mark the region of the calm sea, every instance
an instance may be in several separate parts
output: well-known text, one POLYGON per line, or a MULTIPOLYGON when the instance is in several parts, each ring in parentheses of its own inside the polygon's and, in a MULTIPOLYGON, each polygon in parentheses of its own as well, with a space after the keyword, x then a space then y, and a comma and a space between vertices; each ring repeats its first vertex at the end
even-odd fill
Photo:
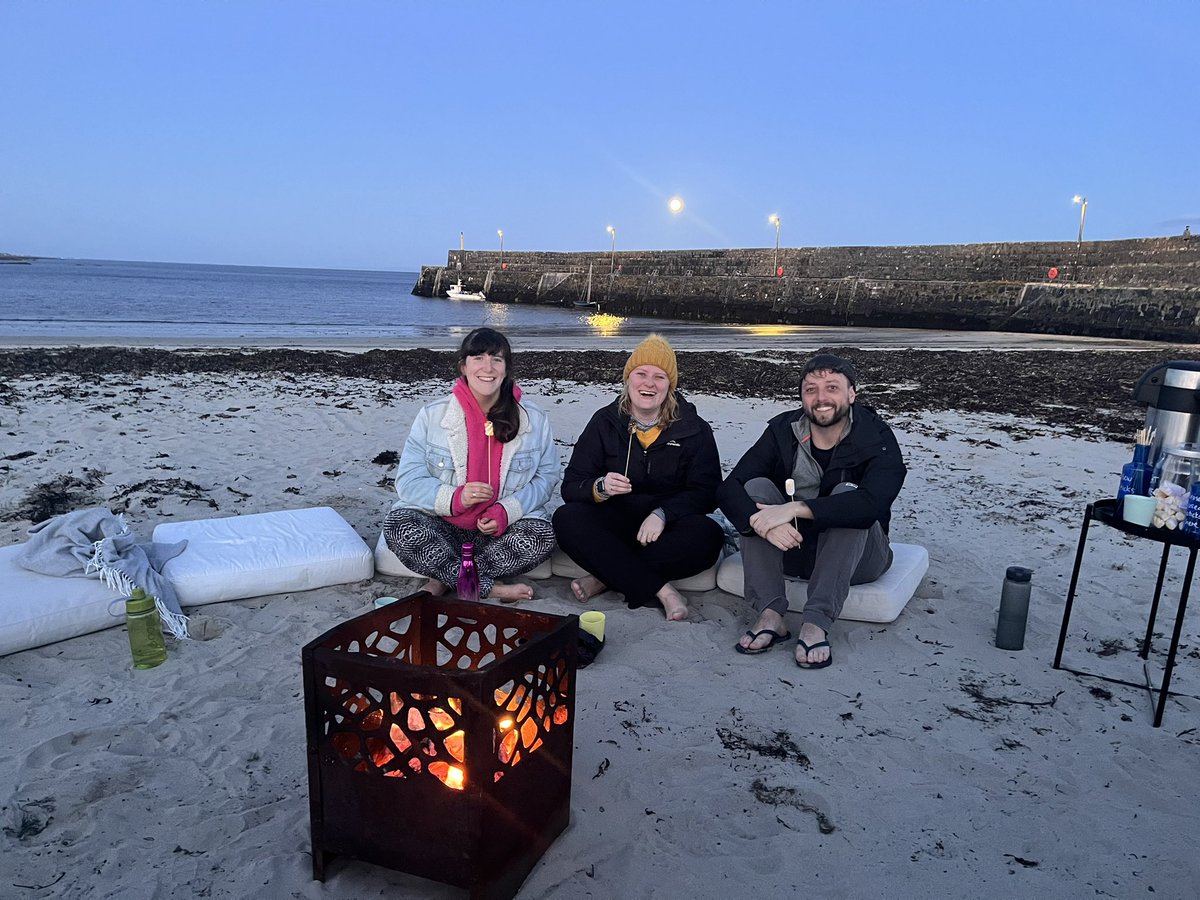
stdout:
MULTIPOLYGON (((585 335, 595 330, 594 315, 574 309, 419 298, 411 294, 418 273, 225 266, 91 260, 45 260, 26 265, 0 264, 0 338, 19 338, 210 339, 223 343, 239 339, 340 339, 353 341, 387 339, 411 345, 456 343, 466 331, 483 324, 528 335, 585 335)), ((628 318, 607 325, 647 330, 655 320, 628 318)))
POLYGON ((0 264, 0 342, 9 345, 91 343, 223 346, 256 345, 455 348, 468 330, 484 324, 506 332, 518 347, 550 349, 627 349, 652 330, 666 335, 678 349, 814 349, 825 346, 948 348, 1146 346, 1140 342, 1035 335, 782 325, 741 326, 614 316, 592 310, 413 297, 411 292, 418 273, 227 266, 44 258, 28 265, 0 264))

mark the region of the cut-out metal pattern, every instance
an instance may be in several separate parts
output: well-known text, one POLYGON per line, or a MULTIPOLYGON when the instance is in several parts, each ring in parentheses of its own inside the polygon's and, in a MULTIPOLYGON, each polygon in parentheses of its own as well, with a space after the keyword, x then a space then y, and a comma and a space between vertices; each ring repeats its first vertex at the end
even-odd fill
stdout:
POLYGON ((327 861, 338 852, 471 889, 472 897, 508 897, 515 894, 526 874, 569 820, 578 619, 433 596, 423 592, 341 624, 307 645, 303 652, 314 876, 323 880, 327 861))

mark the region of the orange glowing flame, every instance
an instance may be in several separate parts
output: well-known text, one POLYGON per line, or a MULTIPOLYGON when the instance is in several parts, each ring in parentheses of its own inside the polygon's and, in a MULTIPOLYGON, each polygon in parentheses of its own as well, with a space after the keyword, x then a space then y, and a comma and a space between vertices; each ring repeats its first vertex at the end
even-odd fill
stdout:
POLYGON ((394 744, 400 752, 406 752, 412 744, 398 724, 393 723, 389 730, 389 736, 394 744))
POLYGON ((428 713, 430 720, 436 730, 444 731, 454 726, 454 718, 440 708, 431 708, 428 713))
POLYGON ((387 746, 382 739, 374 737, 369 737, 366 742, 367 744, 367 750, 371 757, 372 763, 377 767, 382 767, 394 759, 395 755, 387 746))
POLYGON ((525 747, 531 749, 539 743, 537 722, 531 718, 525 720, 520 729, 522 741, 525 747))
POLYGON ((463 769, 457 766, 453 766, 441 761, 437 761, 429 764, 429 771, 451 789, 462 791, 465 787, 465 773, 463 769))
POLYGON ((517 745, 518 733, 515 731, 509 731, 501 741, 498 754, 500 761, 506 764, 512 760, 517 745))
MULTIPOLYGON (((466 735, 462 718, 463 702, 461 698, 391 692, 378 705, 362 692, 345 692, 339 700, 348 714, 358 720, 358 733, 346 732, 331 735, 334 750, 358 772, 376 771, 394 779, 429 772, 451 790, 466 790, 466 735)), ((540 748, 552 727, 567 723, 570 712, 558 697, 544 695, 538 685, 517 679, 494 691, 495 712, 493 737, 497 761, 506 769, 493 772, 493 781, 502 778, 506 770, 540 748)), ((562 664, 556 670, 544 672, 565 691, 570 682, 562 664)))
POLYGON ((357 753, 359 749, 359 742, 357 736, 353 734, 345 732, 340 732, 332 735, 331 741, 336 751, 344 758, 349 759, 354 757, 357 753))
POLYGON ((464 762, 464 746, 465 732, 461 730, 450 734, 446 739, 444 743, 446 749, 458 762, 464 762))

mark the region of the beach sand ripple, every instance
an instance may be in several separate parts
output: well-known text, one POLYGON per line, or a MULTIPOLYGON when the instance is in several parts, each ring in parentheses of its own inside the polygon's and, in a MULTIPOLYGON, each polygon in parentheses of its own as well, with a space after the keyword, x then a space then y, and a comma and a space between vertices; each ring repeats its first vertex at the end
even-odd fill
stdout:
MULTIPOLYGON (((743 601, 718 591, 689 595, 690 624, 669 626, 655 609, 629 610, 611 593, 588 603, 608 616, 605 654, 577 676, 572 822, 527 879, 521 898, 918 897, 1190 897, 1199 881, 1195 779, 1200 752, 1200 635, 1195 618, 1185 623, 1173 697, 1162 729, 1152 729, 1146 691, 1050 668, 1085 502, 1112 494, 1142 412, 1127 399, 1131 383, 1157 357, 1124 353, 857 353, 864 399, 893 421, 911 470, 893 517, 892 537, 928 547, 931 569, 899 620, 887 625, 840 622, 831 634, 835 665, 819 672, 797 669, 789 645, 752 658, 731 652, 750 617, 743 601), (991 645, 1004 568, 1020 564, 1035 570, 1025 650, 1002 652, 991 645)), ((0 895, 39 897, 460 897, 455 890, 355 861, 336 861, 324 886, 311 880, 300 648, 332 625, 370 609, 374 597, 410 593, 418 582, 379 576, 360 583, 195 608, 196 642, 171 642, 166 665, 134 672, 123 627, 0 658, 0 895)), ((190 353, 69 351, 0 352, 0 538, 17 543, 37 518, 75 505, 109 504, 146 537, 159 521, 331 505, 372 545, 393 496, 389 476, 419 403, 446 390, 446 353, 190 353)), ((1098 526, 1092 529, 1065 663, 1134 683, 1159 550, 1098 526)), ((713 426, 726 469, 759 434, 767 417, 787 408, 800 357, 683 354, 684 387, 713 426)), ((548 409, 564 455, 594 410, 613 396, 619 353, 521 354, 521 385, 548 409)), ((1161 668, 1184 570, 1181 558, 1169 567, 1150 664, 1161 668)), ((528 608, 562 615, 581 611, 564 579, 541 581, 528 608)))

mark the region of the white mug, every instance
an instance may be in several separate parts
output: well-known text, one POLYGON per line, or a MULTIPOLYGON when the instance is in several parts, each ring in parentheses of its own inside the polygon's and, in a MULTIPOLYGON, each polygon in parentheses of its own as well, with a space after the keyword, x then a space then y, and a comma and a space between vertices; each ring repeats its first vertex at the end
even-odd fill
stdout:
POLYGON ((1132 494, 1127 494, 1123 499, 1123 519, 1129 523, 1147 527, 1151 525, 1156 507, 1156 501, 1155 497, 1132 494))

